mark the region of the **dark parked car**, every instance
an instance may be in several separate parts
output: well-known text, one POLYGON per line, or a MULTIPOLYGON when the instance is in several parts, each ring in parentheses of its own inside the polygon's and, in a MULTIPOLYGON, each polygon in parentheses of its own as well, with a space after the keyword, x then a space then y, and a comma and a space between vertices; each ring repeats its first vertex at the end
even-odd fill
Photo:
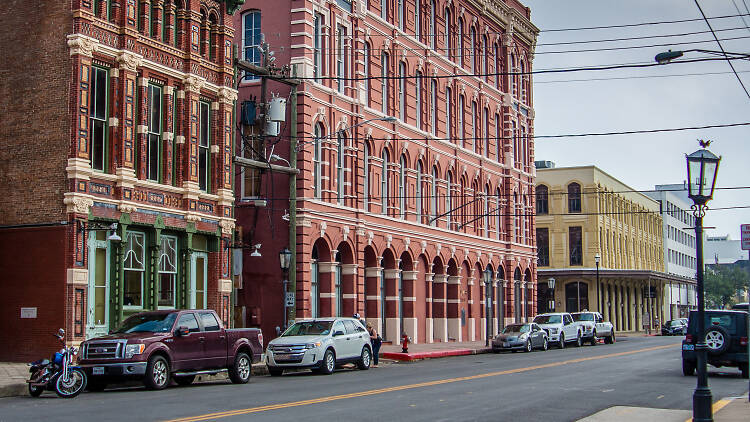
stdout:
POLYGON ((747 302, 743 303, 740 303, 736 304, 731 308, 734 310, 743 310, 747 312, 750 311, 749 306, 750 308, 750 304, 747 302))
POLYGON ((663 336, 674 335, 683 335, 687 334, 687 323, 682 319, 674 319, 666 322, 661 328, 661 333, 663 336))
POLYGON ((492 342, 492 348, 495 353, 504 350, 522 350, 529 352, 536 348, 544 350, 548 350, 548 340, 547 333, 535 323, 529 323, 525 324, 514 324, 506 326, 501 333, 495 336, 492 342))
MULTIPOLYGON (((707 346, 707 362, 716 367, 738 367, 741 371, 743 377, 748 379, 748 333, 747 329, 748 319, 748 312, 729 310, 705 310, 705 338, 707 346)), ((697 359, 694 346, 697 342, 697 311, 692 311, 689 316, 688 331, 685 339, 682 343, 682 359, 683 375, 688 376, 695 372, 697 359)))
POLYGON ((196 375, 228 371, 229 377, 233 383, 247 383, 250 377, 252 363, 259 361, 263 348, 262 332, 255 328, 225 329, 215 312, 211 310, 163 310, 135 314, 126 319, 118 329, 108 335, 83 342, 81 348, 80 366, 88 373, 88 390, 95 391, 104 389, 108 383, 129 378, 141 379, 148 389, 162 389, 169 385, 171 378, 181 385, 191 384, 196 375))

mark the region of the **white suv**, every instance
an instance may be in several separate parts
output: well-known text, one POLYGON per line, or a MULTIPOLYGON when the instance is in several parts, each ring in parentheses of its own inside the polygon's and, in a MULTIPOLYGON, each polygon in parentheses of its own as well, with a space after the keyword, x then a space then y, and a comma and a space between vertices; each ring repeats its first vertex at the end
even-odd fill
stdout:
POLYGON ((580 347, 582 343, 582 336, 581 327, 574 323, 572 316, 568 313, 548 313, 539 315, 534 318, 533 322, 537 324, 548 333, 548 338, 550 343, 557 343, 558 347, 564 348, 566 342, 575 342, 576 346, 580 347))
POLYGON ((337 365, 345 363, 356 363, 359 369, 365 370, 369 369, 372 355, 372 349, 368 332, 357 319, 340 317, 298 321, 287 329, 281 336, 269 342, 265 356, 266 364, 272 377, 282 375, 284 369, 299 368, 310 368, 320 373, 329 374, 333 373, 337 365))

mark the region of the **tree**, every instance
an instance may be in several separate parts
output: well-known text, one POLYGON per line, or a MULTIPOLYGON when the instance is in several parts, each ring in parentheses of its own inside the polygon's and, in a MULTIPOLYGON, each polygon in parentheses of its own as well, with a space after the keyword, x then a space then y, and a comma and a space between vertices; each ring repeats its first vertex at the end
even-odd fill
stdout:
POLYGON ((729 265, 716 265, 707 267, 705 273, 704 285, 706 302, 709 307, 718 308, 726 308, 737 302, 738 296, 748 288, 748 274, 746 270, 736 265, 731 264, 729 265))

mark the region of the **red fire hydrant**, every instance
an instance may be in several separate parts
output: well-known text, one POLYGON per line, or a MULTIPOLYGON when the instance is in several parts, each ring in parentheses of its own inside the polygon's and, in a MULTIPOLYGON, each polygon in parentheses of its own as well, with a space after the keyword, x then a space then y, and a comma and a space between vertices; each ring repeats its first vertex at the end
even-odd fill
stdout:
POLYGON ((402 339, 402 353, 408 353, 408 345, 410 341, 410 340, 409 336, 405 333, 403 333, 402 336, 401 341, 402 339))

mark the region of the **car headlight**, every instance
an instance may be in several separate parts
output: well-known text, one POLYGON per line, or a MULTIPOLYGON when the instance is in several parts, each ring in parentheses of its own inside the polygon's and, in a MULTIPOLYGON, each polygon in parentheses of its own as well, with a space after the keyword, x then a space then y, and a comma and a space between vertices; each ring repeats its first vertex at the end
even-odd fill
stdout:
POLYGON ((526 340, 528 337, 528 333, 523 333, 525 334, 521 334, 518 338, 520 340, 526 340))
POLYGON ((322 343, 320 342, 315 342, 313 343, 309 343, 305 345, 306 350, 307 349, 311 349, 315 348, 320 347, 322 343))
POLYGON ((557 334, 558 330, 557 328, 550 328, 549 331, 550 334, 557 334))
POLYGON ((130 345, 126 345, 125 353, 125 357, 127 358, 131 358, 136 355, 142 354, 145 348, 145 344, 128 344, 130 345))

